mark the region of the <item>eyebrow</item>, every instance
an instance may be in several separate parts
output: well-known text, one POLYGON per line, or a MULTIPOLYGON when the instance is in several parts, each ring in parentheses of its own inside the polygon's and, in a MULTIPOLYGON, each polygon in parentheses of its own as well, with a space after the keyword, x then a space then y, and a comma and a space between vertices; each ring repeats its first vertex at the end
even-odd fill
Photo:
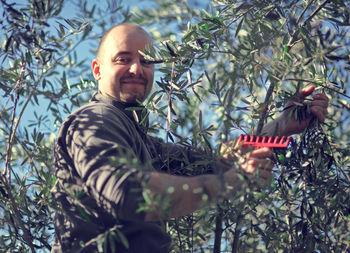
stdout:
MULTIPOLYGON (((128 51, 121 51, 116 53, 112 56, 112 60, 113 59, 118 56, 123 55, 132 55, 132 52, 128 51)), ((141 58, 144 58, 144 56, 140 54, 141 58)))
POLYGON ((111 57, 114 58, 117 56, 122 55, 131 55, 132 53, 128 51, 121 51, 116 53, 111 57))
POLYGON ((126 54, 133 54, 131 52, 127 51, 122 51, 120 52, 119 52, 115 55, 126 54))

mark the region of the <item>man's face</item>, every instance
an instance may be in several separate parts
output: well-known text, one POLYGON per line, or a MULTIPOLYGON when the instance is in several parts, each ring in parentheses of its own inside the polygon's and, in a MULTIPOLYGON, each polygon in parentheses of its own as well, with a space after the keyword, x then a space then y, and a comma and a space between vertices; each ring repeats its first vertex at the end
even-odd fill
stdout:
POLYGON ((111 31, 104 43, 101 54, 98 59, 96 59, 92 62, 92 66, 94 77, 99 83, 99 88, 102 93, 118 101, 123 102, 133 103, 137 101, 144 101, 150 93, 153 84, 154 72, 154 65, 148 63, 138 51, 144 51, 147 45, 152 44, 150 37, 145 33, 134 27, 127 27, 121 26, 111 31))

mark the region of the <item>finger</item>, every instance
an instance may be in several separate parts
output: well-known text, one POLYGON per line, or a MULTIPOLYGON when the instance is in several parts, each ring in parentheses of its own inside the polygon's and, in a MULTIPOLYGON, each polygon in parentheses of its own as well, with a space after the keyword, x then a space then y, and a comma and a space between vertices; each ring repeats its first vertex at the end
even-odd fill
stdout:
POLYGON ((242 165, 242 169, 246 172, 250 174, 254 174, 257 170, 262 171, 267 171, 271 172, 274 166, 273 162, 269 159, 261 159, 256 158, 252 159, 249 159, 243 167, 242 165))
POLYGON ((309 104, 312 106, 317 106, 325 108, 329 107, 328 106, 328 102, 325 100, 314 100, 309 104))
POLYGON ((323 93, 318 93, 314 95, 313 94, 313 99, 316 100, 323 100, 327 102, 327 103, 329 102, 329 98, 323 93))
POLYGON ((264 185, 271 177, 272 179, 272 174, 270 169, 266 169, 267 168, 263 169, 259 169, 255 174, 259 181, 263 181, 262 182, 264 185))
MULTIPOLYGON (((300 91, 298 95, 292 99, 288 101, 284 110, 285 111, 292 110, 290 109, 295 107, 295 106, 294 102, 303 103, 305 98, 310 95, 314 92, 315 88, 312 84, 311 86, 306 87, 301 90, 300 91)), ((319 100, 324 100, 328 102, 328 98, 325 94, 319 93, 313 96, 314 99, 319 100)))
POLYGON ((324 122, 325 120, 325 118, 327 114, 327 110, 325 108, 321 107, 313 107, 310 109, 311 111, 317 118, 320 122, 324 122))
POLYGON ((314 105, 310 106, 310 109, 311 113, 315 114, 316 115, 323 114, 324 116, 328 114, 328 107, 321 104, 322 105, 314 105))
POLYGON ((252 174, 254 174, 257 170, 256 161, 253 159, 251 159, 242 164, 241 168, 243 168, 241 169, 247 173, 252 174))
POLYGON ((261 159, 268 158, 273 158, 273 153, 271 149, 264 147, 266 148, 261 148, 248 153, 248 158, 263 158, 261 159))
POLYGON ((306 87, 301 90, 299 94, 299 97, 302 99, 306 98, 308 96, 314 92, 315 88, 316 87, 312 85, 307 87, 306 87))
POLYGON ((311 106, 310 108, 310 112, 314 115, 319 118, 320 115, 322 118, 325 117, 328 113, 327 107, 321 106, 311 106))

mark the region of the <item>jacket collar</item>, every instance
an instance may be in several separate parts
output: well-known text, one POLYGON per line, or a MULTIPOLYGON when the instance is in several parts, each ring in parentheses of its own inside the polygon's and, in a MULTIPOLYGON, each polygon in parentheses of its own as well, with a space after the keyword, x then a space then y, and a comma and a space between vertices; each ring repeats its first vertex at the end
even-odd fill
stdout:
MULTIPOLYGON (((96 92, 95 92, 90 100, 91 101, 100 102, 108 104, 113 106, 119 109, 133 121, 139 124, 147 113, 146 108, 142 105, 138 103, 126 103, 115 100, 109 97, 104 95, 99 91, 98 91, 96 92)), ((146 127, 148 124, 148 117, 145 122, 146 122, 146 127)))

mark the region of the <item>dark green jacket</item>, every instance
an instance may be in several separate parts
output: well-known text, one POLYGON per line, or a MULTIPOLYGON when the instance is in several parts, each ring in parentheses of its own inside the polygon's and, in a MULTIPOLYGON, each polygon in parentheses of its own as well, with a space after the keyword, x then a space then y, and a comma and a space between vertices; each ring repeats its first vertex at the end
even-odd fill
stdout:
POLYGON ((169 252, 171 240, 169 236, 158 223, 144 222, 145 212, 137 212, 139 207, 144 201, 142 195, 142 189, 151 171, 161 171, 179 174, 198 174, 204 171, 190 172, 183 161, 186 156, 187 164, 199 159, 202 153, 176 145, 168 145, 166 149, 160 139, 147 136, 136 121, 132 111, 124 109, 129 106, 113 100, 97 92, 90 102, 70 115, 60 128, 55 148, 54 170, 57 181, 54 192, 57 205, 55 216, 55 233, 52 252, 58 253, 63 252, 97 252, 98 241, 105 252, 131 252, 169 252), (126 237, 130 248, 126 250, 120 232, 126 237), (168 163, 167 158, 168 151, 173 159, 168 163), (169 171, 167 164, 176 171, 169 171))

